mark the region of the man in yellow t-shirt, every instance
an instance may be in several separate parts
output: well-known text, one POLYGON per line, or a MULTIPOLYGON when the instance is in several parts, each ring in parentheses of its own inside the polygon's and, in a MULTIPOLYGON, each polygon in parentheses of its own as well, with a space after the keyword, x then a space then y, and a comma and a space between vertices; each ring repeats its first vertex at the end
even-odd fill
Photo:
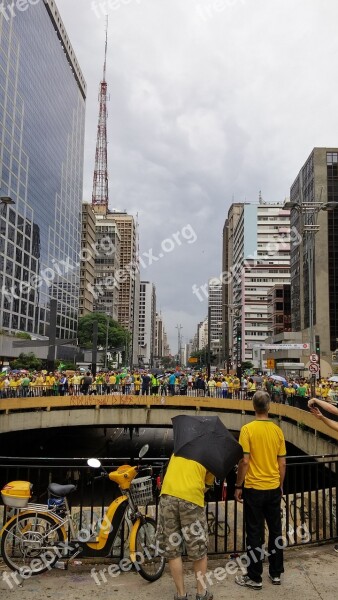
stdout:
POLYGON ((214 483, 214 476, 199 463, 195 461, 173 455, 170 460, 163 483, 161 492, 157 540, 161 551, 168 560, 170 571, 176 587, 175 600, 183 600, 187 598, 184 581, 182 560, 183 542, 189 559, 193 561, 197 589, 196 600, 212 600, 213 594, 206 588, 205 575, 207 571, 207 551, 208 533, 206 517, 204 506, 204 492, 214 483))
POLYGON ((261 550, 263 542, 264 521, 266 521, 269 532, 268 548, 269 556, 269 577, 273 585, 281 585, 280 575, 284 572, 281 515, 281 499, 286 466, 286 449, 284 436, 282 431, 269 417, 270 395, 264 391, 257 391, 253 397, 253 404, 255 411, 255 420, 243 426, 240 432, 239 442, 242 446, 244 455, 239 464, 237 479, 235 486, 235 500, 244 504, 248 557, 247 575, 236 576, 235 580, 237 584, 254 589, 261 589, 263 567, 262 560, 263 554, 261 550))

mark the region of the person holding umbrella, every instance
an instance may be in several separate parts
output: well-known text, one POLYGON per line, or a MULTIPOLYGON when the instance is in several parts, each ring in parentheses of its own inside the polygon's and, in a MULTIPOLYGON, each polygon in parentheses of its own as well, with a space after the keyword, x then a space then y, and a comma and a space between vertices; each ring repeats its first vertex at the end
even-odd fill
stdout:
POLYGON ((157 541, 161 552, 168 560, 170 571, 176 587, 175 600, 185 600, 187 596, 184 581, 182 557, 184 543, 189 558, 193 563, 197 589, 196 600, 212 600, 213 595, 207 588, 205 576, 207 572, 208 529, 204 503, 204 494, 213 483, 215 478, 224 479, 233 466, 237 463, 242 453, 240 446, 218 417, 198 417, 187 415, 180 415, 173 418, 174 452, 169 462, 162 486, 160 499, 157 541))
POLYGON ((280 575, 284 572, 283 561, 281 510, 281 500, 286 467, 286 449, 284 436, 282 431, 269 417, 270 395, 265 391, 257 391, 253 397, 253 404, 255 411, 255 420, 242 427, 240 433, 239 442, 242 447, 244 455, 239 465, 235 487, 235 500, 244 504, 246 532, 246 541, 248 561, 247 574, 236 576, 235 581, 239 585, 254 589, 261 589, 263 568, 262 559, 262 551, 264 532, 264 522, 266 521, 269 532, 268 548, 269 562, 269 577, 273 585, 281 585, 280 575))

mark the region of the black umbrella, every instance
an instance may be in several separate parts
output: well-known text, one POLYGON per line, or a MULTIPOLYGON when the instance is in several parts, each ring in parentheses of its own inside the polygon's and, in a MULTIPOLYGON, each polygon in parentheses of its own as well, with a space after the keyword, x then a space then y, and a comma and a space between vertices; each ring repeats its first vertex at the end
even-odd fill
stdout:
POLYGON ((224 479, 230 471, 238 462, 242 457, 242 448, 231 433, 227 429, 222 422, 217 416, 198 416, 180 415, 172 418, 174 438, 174 454, 181 457, 194 460, 202 465, 219 479, 224 479))

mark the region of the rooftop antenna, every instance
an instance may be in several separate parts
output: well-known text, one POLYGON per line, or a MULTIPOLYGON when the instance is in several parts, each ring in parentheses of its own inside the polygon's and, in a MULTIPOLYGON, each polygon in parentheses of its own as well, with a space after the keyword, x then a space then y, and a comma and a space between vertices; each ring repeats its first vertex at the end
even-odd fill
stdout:
POLYGON ((106 77, 107 55, 108 31, 108 15, 106 15, 105 57, 104 59, 103 78, 100 85, 99 102, 100 106, 97 133, 97 138, 93 184, 92 201, 92 206, 100 206, 108 210, 108 177, 107 154, 107 86, 106 77))

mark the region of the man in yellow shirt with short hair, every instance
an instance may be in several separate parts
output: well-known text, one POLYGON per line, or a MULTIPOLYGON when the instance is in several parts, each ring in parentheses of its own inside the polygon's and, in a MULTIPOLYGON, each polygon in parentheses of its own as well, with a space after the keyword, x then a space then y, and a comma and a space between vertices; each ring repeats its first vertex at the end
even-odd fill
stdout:
POLYGON ((169 566, 176 588, 175 600, 187 600, 184 582, 182 557, 184 543, 189 559, 193 561, 197 589, 196 600, 212 600, 213 594, 206 588, 205 575, 207 571, 207 555, 208 533, 207 523, 204 505, 204 493, 214 482, 214 476, 199 463, 193 460, 173 455, 170 460, 163 483, 161 492, 157 538, 160 549, 168 560, 169 566))
POLYGON ((247 575, 236 576, 235 580, 237 584, 253 589, 261 589, 263 567, 262 560, 264 553, 262 552, 264 525, 265 520, 269 531, 268 549, 269 571, 269 577, 273 585, 280 585, 281 581, 280 576, 284 571, 281 514, 281 499, 286 466, 286 449, 284 435, 280 427, 270 420, 268 414, 270 403, 270 395, 264 391, 257 391, 253 397, 253 404, 255 411, 255 420, 243 426, 240 432, 239 442, 242 446, 244 455, 239 465, 235 487, 235 501, 244 502, 245 516, 247 554, 249 563, 247 567, 247 575))

